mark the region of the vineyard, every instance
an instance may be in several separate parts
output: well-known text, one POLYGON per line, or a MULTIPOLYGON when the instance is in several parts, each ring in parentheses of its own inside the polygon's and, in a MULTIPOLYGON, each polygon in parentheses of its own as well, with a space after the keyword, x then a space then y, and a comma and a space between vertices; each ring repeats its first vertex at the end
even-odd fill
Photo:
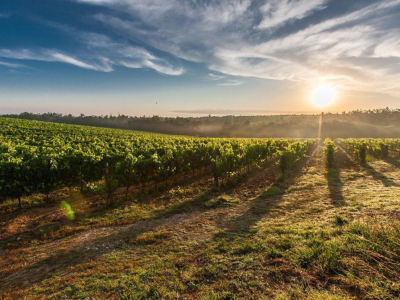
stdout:
POLYGON ((348 152, 356 157, 357 161, 361 163, 365 163, 367 159, 367 155, 371 156, 378 159, 385 159, 390 156, 394 157, 398 157, 400 154, 400 139, 338 139, 338 143, 344 147, 348 152))
POLYGON ((83 186, 103 178, 108 200, 118 187, 126 187, 126 194, 131 186, 139 185, 143 187, 149 183, 157 184, 170 181, 179 176, 193 176, 197 172, 212 172, 215 179, 215 185, 219 186, 219 180, 226 180, 255 164, 259 164, 280 155, 280 165, 283 173, 293 168, 297 160, 306 154, 315 144, 315 140, 275 139, 215 139, 168 136, 118 130, 96 128, 0 118, 0 198, 28 196, 33 193, 41 193, 47 195, 51 192, 62 187, 83 186))
POLYGON ((114 299, 399 299, 400 293, 400 139, 270 139, 204 138, 178 136, 5 118, 0 119, 0 299, 67 299, 109 298, 114 299))

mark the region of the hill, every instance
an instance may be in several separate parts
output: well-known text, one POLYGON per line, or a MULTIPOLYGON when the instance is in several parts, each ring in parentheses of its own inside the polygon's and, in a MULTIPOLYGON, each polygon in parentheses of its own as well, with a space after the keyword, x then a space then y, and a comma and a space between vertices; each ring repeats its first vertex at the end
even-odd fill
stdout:
POLYGON ((400 139, 348 139, 326 140, 325 145, 314 139, 216 139, 179 137, 119 130, 0 118, 0 299, 67 299, 96 298, 127 299, 396 299, 400 297, 400 163, 399 159, 400 139))
MULTIPOLYGON (((37 114, 27 113, 22 113, 18 115, 7 115, 7 117, 63 123, 135 130, 171 134, 216 137, 256 137, 260 138, 271 137, 316 138, 318 134, 320 115, 282 115, 260 116, 228 116, 220 117, 212 116, 202 117, 172 118, 156 116, 148 117, 132 117, 124 115, 86 116, 82 114, 79 116, 65 115, 54 113, 37 114)), ((324 113, 322 120, 322 137, 339 138, 369 138, 395 138, 400 137, 400 109, 386 109, 360 110, 340 113, 324 113)))

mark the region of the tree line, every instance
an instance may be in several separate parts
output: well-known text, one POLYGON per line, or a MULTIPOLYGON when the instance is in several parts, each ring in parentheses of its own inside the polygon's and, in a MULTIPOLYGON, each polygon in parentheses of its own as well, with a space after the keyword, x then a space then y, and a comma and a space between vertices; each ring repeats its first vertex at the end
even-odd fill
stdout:
MULTIPOLYGON (((125 129, 180 135, 189 135, 205 137, 277 137, 300 138, 313 138, 317 136, 319 124, 319 115, 281 115, 259 116, 228 116, 180 117, 142 116, 128 116, 123 114, 98 116, 81 114, 77 116, 69 114, 50 113, 36 114, 25 112, 20 114, 4 115, 7 117, 61 123, 125 129)), ((323 113, 322 137, 339 138, 393 138, 400 137, 400 109, 383 108, 385 109, 360 110, 338 113, 323 113)))

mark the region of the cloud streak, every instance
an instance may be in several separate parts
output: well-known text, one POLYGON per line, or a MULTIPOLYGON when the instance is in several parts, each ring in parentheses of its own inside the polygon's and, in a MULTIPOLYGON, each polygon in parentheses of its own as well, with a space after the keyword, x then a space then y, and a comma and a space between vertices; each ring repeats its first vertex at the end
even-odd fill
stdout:
POLYGON ((327 7, 326 6, 327 0, 301 0, 297 1, 281 0, 272 0, 274 1, 269 1, 265 4, 260 9, 264 16, 263 21, 256 27, 259 29, 267 29, 279 27, 284 26, 287 22, 302 19, 317 10, 321 10, 327 7))
MULTIPOLYGON (((186 73, 186 60, 207 67, 207 80, 221 86, 233 86, 242 84, 246 79, 252 77, 273 80, 299 82, 309 84, 320 81, 325 81, 343 89, 370 91, 400 96, 400 22, 400 0, 363 1, 359 0, 349 2, 326 0, 223 0, 216 1, 199 0, 68 0, 75 5, 97 9, 82 9, 89 24, 95 24, 90 30, 40 19, 35 20, 62 32, 74 40, 79 46, 74 48, 60 45, 56 47, 18 48, 4 47, 0 49, 0 57, 16 60, 32 60, 64 63, 92 71, 111 72, 121 68, 150 69, 161 74, 177 76, 186 73)), ((12 68, 14 63, 7 61, 0 66, 12 68)), ((11 16, 0 12, 0 18, 11 16)))
POLYGON ((0 49, 0 57, 21 60, 33 60, 51 62, 58 62, 70 64, 79 67, 92 70, 107 72, 112 70, 106 63, 102 66, 89 64, 79 60, 75 58, 60 52, 56 50, 46 49, 39 49, 34 51, 27 49, 12 49, 14 50, 6 49, 0 49))
POLYGON ((147 68, 152 69, 160 73, 168 75, 177 76, 182 75, 185 71, 185 69, 181 67, 175 67, 164 59, 157 57, 142 47, 132 46, 126 42, 117 42, 103 34, 83 32, 78 32, 77 35, 82 43, 84 44, 92 51, 103 57, 107 57, 107 62, 111 67, 112 65, 135 69, 142 68, 147 68))
POLYGON ((42 48, 34 49, 0 49, 0 57, 24 60, 34 60, 50 62, 59 62, 69 64, 86 69, 103 72, 113 72, 116 66, 137 69, 143 68, 152 69, 159 73, 174 76, 182 75, 186 70, 182 67, 175 67, 166 60, 154 55, 142 47, 130 45, 126 40, 122 42, 115 41, 105 34, 78 30, 73 27, 55 22, 48 21, 38 17, 31 17, 35 22, 40 23, 53 28, 69 35, 79 42, 82 46, 79 52, 74 55, 58 49, 46 49, 42 48))
POLYGON ((20 68, 25 67, 24 65, 20 64, 11 63, 0 61, 0 66, 2 66, 10 68, 20 68))
POLYGON ((228 81, 220 83, 217 85, 224 86, 236 86, 240 85, 244 83, 244 81, 234 80, 228 80, 228 81))
POLYGON ((208 76, 208 80, 214 81, 218 82, 218 85, 221 86, 237 86, 242 84, 245 82, 239 80, 228 78, 228 76, 223 75, 219 75, 211 73, 209 73, 208 76))
MULTIPOLYGON (((83 42, 91 52, 90 58, 77 58, 73 56, 54 49, 0 49, 0 57, 21 60, 33 60, 51 62, 59 62, 90 70, 105 72, 113 72, 115 66, 120 66, 137 69, 142 68, 147 68, 152 69, 160 73, 170 75, 181 75, 186 71, 182 68, 176 68, 164 60, 154 56, 143 48, 131 46, 125 43, 116 43, 106 36, 101 34, 87 33, 77 33, 83 42)), ((4 63, 0 65, 8 67, 13 67, 17 66, 16 64, 4 63)))
POLYGON ((183 59, 206 64, 210 70, 230 76, 255 77, 268 79, 313 82, 320 80, 326 80, 343 88, 382 92, 399 95, 400 90, 398 86, 400 55, 399 50, 400 30, 398 21, 400 0, 385 0, 374 2, 358 2, 358 6, 347 5, 350 9, 340 12, 330 12, 332 1, 322 0, 308 0, 224 1, 212 2, 171 0, 167 2, 162 0, 134 1, 123 0, 75 0, 81 3, 107 7, 109 12, 93 15, 94 19, 129 39, 135 40, 183 59), (388 58, 392 59, 393 64, 389 65, 382 61, 388 58), (318 17, 323 13, 324 17, 318 17))

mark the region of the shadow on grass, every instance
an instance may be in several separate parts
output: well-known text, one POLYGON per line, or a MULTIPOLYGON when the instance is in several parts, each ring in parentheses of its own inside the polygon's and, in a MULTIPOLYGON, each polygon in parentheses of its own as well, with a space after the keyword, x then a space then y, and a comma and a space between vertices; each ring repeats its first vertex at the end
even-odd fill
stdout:
POLYGON ((344 184, 341 179, 341 170, 352 171, 360 171, 360 166, 354 162, 354 161, 346 152, 342 147, 338 146, 338 150, 335 155, 335 159, 334 168, 327 169, 326 177, 328 185, 329 193, 329 197, 333 205, 337 206, 341 206, 345 204, 345 199, 343 195, 343 190, 344 184))
POLYGON ((326 178, 328 183, 329 192, 329 196, 333 205, 337 206, 341 206, 345 204, 345 199, 343 195, 343 187, 344 185, 340 177, 340 170, 337 168, 328 169, 328 170, 326 174, 326 178))
MULTIPOLYGON (((360 165, 370 175, 375 179, 373 180, 381 181, 384 186, 389 187, 393 187, 391 186, 399 187, 400 185, 395 182, 383 174, 378 172, 378 171, 369 164, 365 163, 360 165)), ((347 162, 352 169, 356 170, 354 163, 350 158, 350 157, 345 151, 342 147, 338 146, 339 151, 338 154, 337 158, 338 164, 344 165, 344 161, 348 161, 347 162)), ((396 166, 395 162, 391 160, 389 160, 393 162, 386 161, 395 166, 396 166)), ((397 167, 400 167, 398 163, 397 167)))
MULTIPOLYGON (((63 198, 71 205, 79 207, 79 211, 75 215, 77 222, 71 222, 67 220, 62 216, 56 220, 48 220, 47 216, 57 213, 60 209, 60 199, 53 199, 50 201, 41 203, 41 205, 32 206, 27 208, 19 209, 5 215, 3 219, 0 218, 0 231, 17 218, 28 216, 29 220, 25 223, 24 230, 11 235, 2 236, 0 239, 0 249, 16 249, 22 247, 28 246, 31 240, 37 240, 41 242, 45 240, 52 240, 41 232, 47 232, 47 228, 53 228, 65 226, 72 227, 68 234, 57 238, 64 238, 75 233, 74 227, 88 227, 87 221, 93 218, 100 218, 104 217, 115 209, 119 209, 123 210, 125 206, 131 204, 134 198, 139 199, 141 205, 147 205, 154 195, 168 194, 170 186, 166 187, 162 186, 156 191, 150 189, 143 193, 137 188, 128 200, 122 193, 120 188, 118 195, 116 192, 116 200, 106 204, 103 198, 96 193, 91 191, 69 195, 69 198, 63 198), (51 223, 51 226, 47 225, 44 226, 38 225, 42 223, 51 223), (87 207, 82 211, 83 206, 87 207)), ((195 205, 196 201, 188 203, 181 202, 161 212, 154 218, 166 217, 175 213, 183 212, 188 210, 187 206, 195 205)), ((194 179, 186 180, 185 185, 181 186, 182 188, 190 187, 194 179)), ((130 224, 146 219, 144 218, 129 221, 130 224)), ((205 180, 206 176, 198 176, 197 180, 205 180)), ((99 224, 99 226, 110 226, 115 224, 99 224)), ((203 196, 209 194, 209 189, 203 196)), ((123 223, 117 223, 114 225, 123 225, 123 223)), ((161 200, 166 203, 170 200, 161 200)), ((47 233, 51 236, 51 231, 47 233)), ((116 222, 121 221, 117 218, 116 222)))
MULTIPOLYGON (((128 199, 125 195, 126 187, 119 188, 114 194, 114 198, 118 196, 117 200, 106 204, 104 198, 99 192, 94 191, 89 188, 85 188, 83 192, 79 192, 79 187, 75 186, 68 188, 61 188, 51 193, 48 200, 45 199, 45 195, 37 193, 22 198, 22 208, 18 207, 18 199, 9 199, 0 205, 0 231, 1 229, 2 221, 10 222, 33 209, 38 209, 54 207, 59 208, 61 201, 65 201, 69 203, 75 198, 81 198, 89 203, 91 209, 89 217, 99 217, 106 214, 111 210, 122 206, 129 203, 134 199, 145 199, 151 196, 166 193, 172 188, 177 186, 186 187, 194 183, 201 184, 207 181, 211 177, 212 171, 207 167, 200 172, 198 170, 196 175, 180 175, 168 181, 168 185, 159 182, 155 186, 154 182, 147 182, 144 189, 139 185, 132 186, 129 190, 128 199)), ((98 186, 103 186, 102 182, 99 181, 90 183, 98 186)))
POLYGON ((309 156, 305 157, 300 160, 291 173, 285 176, 280 176, 267 190, 251 201, 248 210, 241 215, 219 225, 228 233, 246 234, 251 232, 254 225, 255 225, 264 218, 267 217, 272 208, 274 207, 282 201, 283 197, 287 191, 295 182, 295 178, 298 177, 311 158, 315 155, 318 149, 317 149, 309 156))
POLYGON ((250 207, 243 214, 224 223, 219 226, 225 229, 226 232, 242 234, 246 234, 251 232, 254 225, 267 216, 271 209, 282 201, 283 196, 290 186, 288 179, 284 177, 280 177, 270 188, 251 201, 250 207))
POLYGON ((385 162, 396 168, 400 169, 400 161, 397 160, 393 158, 388 158, 383 160, 385 161, 385 162))
POLYGON ((380 173, 368 163, 366 163, 362 165, 363 167, 368 173, 370 175, 375 179, 373 180, 381 181, 384 186, 389 187, 400 187, 400 185, 389 178, 385 175, 381 173, 380 173))
MULTIPOLYGON (((41 237, 51 234, 54 229, 60 229, 64 225, 72 225, 75 223, 66 221, 63 223, 54 223, 42 226, 39 226, 30 230, 19 232, 13 235, 0 239, 0 248, 7 249, 15 249, 29 244, 27 244, 31 239, 46 240, 41 237)), ((189 213, 194 210, 208 209, 203 203, 213 198, 220 191, 213 189, 209 189, 200 195, 188 201, 181 202, 166 209, 158 212, 153 217, 144 218, 136 222, 133 226, 134 226, 141 222, 146 222, 170 217, 176 214, 185 213, 189 213)), ((110 206, 109 208, 105 207, 100 212, 96 212, 92 215, 101 215, 116 207, 110 206)), ((58 238, 66 237, 65 235, 58 238)))
MULTIPOLYGON (((61 272, 61 277, 63 272, 68 272, 68 269, 77 265, 93 260, 110 253, 121 247, 121 245, 132 245, 132 240, 134 240, 143 234, 151 232, 160 228, 165 228, 172 225, 175 225, 191 218, 197 214, 205 211, 214 209, 215 205, 210 205, 210 200, 220 201, 220 196, 233 189, 231 187, 224 187, 219 190, 212 188, 207 190, 198 196, 189 200, 174 205, 167 209, 160 211, 149 217, 136 222, 132 225, 128 225, 117 230, 119 232, 108 233, 104 236, 91 238, 82 241, 78 244, 66 250, 61 250, 48 257, 14 273, 4 280, 5 286, 8 289, 18 286, 30 287, 61 272), (27 282, 26 278, 31 278, 27 282)), ((253 178, 250 176, 243 176, 240 180, 243 184, 253 178)), ((268 164, 263 172, 268 172, 268 164)), ((256 172, 253 177, 259 175, 256 172)))
MULTIPOLYGON (((192 217, 192 214, 182 214, 185 212, 209 209, 203 204, 214 196, 217 191, 211 190, 208 191, 193 199, 177 205, 167 210, 159 212, 154 216, 123 228, 119 231, 102 237, 86 240, 67 250, 62 250, 54 254, 49 257, 31 265, 11 275, 3 281, 4 287, 11 288, 19 286, 24 282, 23 286, 31 286, 49 278, 56 273, 65 271, 69 268, 95 259, 101 256, 112 252, 119 247, 120 243, 125 243, 144 233, 149 232, 157 228, 161 228, 170 223, 173 216, 177 214, 181 214, 179 221, 180 222, 192 217), (26 278, 32 279, 28 282, 26 278)), ((10 237, 7 240, 14 238, 10 237)))

